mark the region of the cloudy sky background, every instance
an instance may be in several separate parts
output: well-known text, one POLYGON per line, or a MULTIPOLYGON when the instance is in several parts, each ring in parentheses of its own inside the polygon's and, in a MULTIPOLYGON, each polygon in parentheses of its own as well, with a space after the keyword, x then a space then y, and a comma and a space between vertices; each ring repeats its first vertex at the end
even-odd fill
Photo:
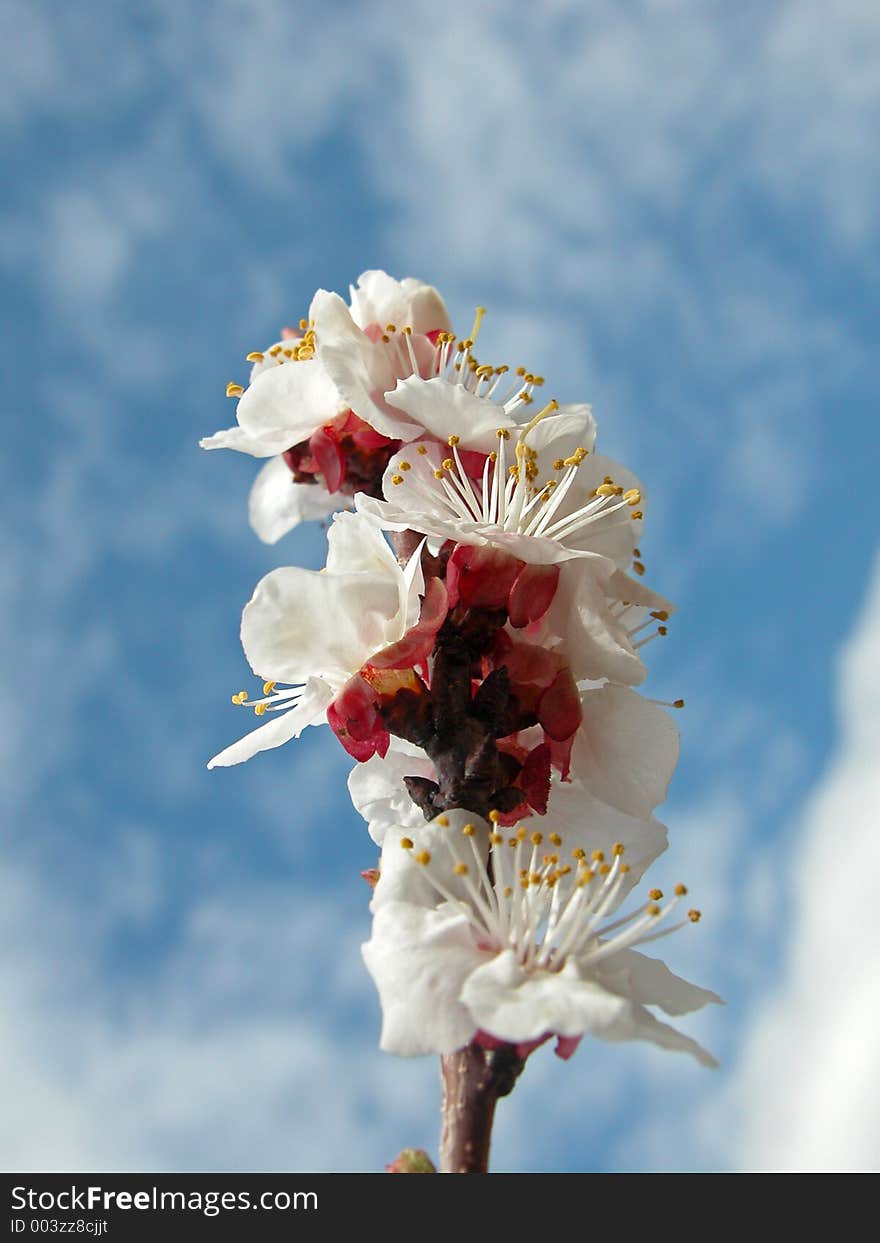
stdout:
POLYGON ((873 887, 879 864, 880 612, 876 462, 880 10, 868 0, 726 4, 695 0, 395 5, 228 0, 205 3, 0 0, 5 66, 0 88, 5 443, 0 465, 2 615, 0 955, 0 1168, 17 1169, 377 1170, 406 1143, 436 1149, 438 1083, 433 1061, 397 1062, 377 1051, 379 1011, 360 959, 369 895, 358 873, 375 855, 343 788, 349 762, 326 730, 235 770, 206 772, 204 762, 242 728, 228 695, 248 680, 237 637, 239 612, 259 576, 280 562, 322 565, 322 532, 300 530, 271 550, 251 536, 244 513, 254 463, 234 454, 201 454, 196 440, 231 421, 225 382, 245 378, 244 356, 303 314, 316 287, 342 290, 369 266, 441 286, 459 327, 485 304, 482 354, 546 374, 551 396, 594 403, 602 447, 644 478, 652 509, 644 546, 650 583, 681 605, 668 639, 651 647, 650 694, 684 698, 681 761, 664 814, 672 840, 656 880, 687 879, 705 914, 700 927, 664 943, 672 966, 727 995, 728 1007, 687 1024, 723 1059, 717 1074, 652 1049, 586 1043, 567 1066, 541 1051, 497 1117, 494 1168, 539 1170, 874 1169, 880 1164, 880 919, 873 887))

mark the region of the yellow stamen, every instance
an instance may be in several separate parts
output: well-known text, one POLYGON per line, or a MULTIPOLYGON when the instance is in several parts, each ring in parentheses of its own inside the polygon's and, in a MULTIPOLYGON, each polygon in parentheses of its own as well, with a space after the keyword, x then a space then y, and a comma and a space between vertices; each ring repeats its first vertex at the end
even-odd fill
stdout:
POLYGON ((239 397, 243 394, 244 390, 243 386, 234 382, 229 382, 226 387, 226 397, 239 397))

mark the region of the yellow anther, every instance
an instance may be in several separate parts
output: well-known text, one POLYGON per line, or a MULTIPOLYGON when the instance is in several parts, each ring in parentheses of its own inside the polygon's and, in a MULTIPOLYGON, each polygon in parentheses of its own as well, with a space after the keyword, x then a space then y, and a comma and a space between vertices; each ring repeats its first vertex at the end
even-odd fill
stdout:
POLYGON ((403 476, 399 474, 396 474, 391 477, 391 483, 396 486, 403 484, 404 480, 403 476))
POLYGON ((657 631, 657 633, 662 636, 668 635, 668 628, 664 625, 659 625, 657 631))
POLYGON ((650 916, 655 917, 659 916, 661 912, 661 908, 657 905, 652 903, 647 908, 647 912, 650 916))
POLYGON ((398 470, 405 472, 411 470, 411 464, 407 461, 401 461, 398 466, 398 470))
POLYGON ((508 838, 507 844, 510 848, 514 848, 518 846, 520 840, 515 836, 508 838))
POLYGON ((521 377, 525 376, 525 368, 521 366, 516 368, 515 374, 521 377))
POLYGON ((668 620, 670 615, 667 610, 654 610, 656 611, 651 611, 649 615, 656 620, 664 622, 668 620))
POLYGON ((685 700, 681 698, 673 701, 673 707, 677 709, 683 709, 685 706, 685 700))
POLYGON ((262 716, 267 710, 267 704, 263 702, 259 702, 254 705, 254 711, 257 716, 262 716))
POLYGON ((408 837, 402 837, 400 843, 401 847, 406 850, 411 850, 414 845, 413 841, 408 837))
POLYGON ((297 347, 295 351, 294 348, 288 347, 282 349, 282 353, 288 358, 291 359, 298 355, 299 347, 297 347))
POLYGON ((604 483, 596 489, 596 496, 608 497, 613 496, 615 493, 614 485, 604 483))
POLYGON ((464 862, 460 862, 455 865, 454 870, 455 875, 463 876, 468 874, 468 867, 464 862))
POLYGON ((545 378, 539 375, 532 378, 532 383, 536 386, 542 386, 545 382, 545 378))
POLYGON ((625 847, 623 843, 618 842, 613 845, 613 850, 612 852, 615 857, 621 856, 625 851, 625 847))
POLYGON ((686 886, 682 883, 675 884, 674 892, 676 896, 682 896, 686 895, 688 891, 686 886))
POLYGON ((644 575, 645 571, 645 565, 639 561, 634 561, 632 567, 635 573, 640 576, 644 575))
POLYGON ((507 440, 510 438, 510 433, 508 429, 504 428, 499 428, 496 432, 497 438, 507 440))
POLYGON ((560 834, 553 832, 549 834, 549 840, 556 846, 561 846, 563 840, 560 834))
POLYGON ((629 864, 622 864, 619 868, 619 873, 624 874, 629 873, 631 869, 629 864))
POLYGON ((439 479, 443 479, 445 472, 441 469, 435 469, 433 473, 435 478, 439 479))
POLYGON ((400 331, 407 336, 412 335, 412 331, 413 331, 411 326, 404 326, 400 331))
POLYGON ((383 333, 381 339, 383 343, 390 343, 390 338, 387 333, 383 333))
POLYGON ((603 863, 599 869, 599 874, 605 876, 609 874, 611 870, 611 865, 607 863, 603 863))
POLYGON ((460 441, 460 437, 456 435, 450 435, 448 439, 448 443, 450 447, 456 446, 460 441))
POLYGON ((442 461, 442 466, 444 470, 449 471, 453 471, 455 464, 452 458, 447 458, 442 461))
POLYGON ((431 856, 430 852, 426 850, 423 850, 413 857, 418 864, 425 866, 431 862, 431 856))
POLYGON ((623 493, 623 498, 630 507, 633 507, 639 504, 641 500, 641 494, 639 489, 633 488, 623 493))
POLYGON ((541 884, 542 878, 541 874, 537 872, 532 872, 529 876, 529 880, 531 884, 537 886, 541 884))
POLYGON ((495 368, 495 374, 500 376, 506 374, 510 369, 508 365, 502 365, 495 368))
POLYGON ((258 363, 263 362, 265 357, 263 353, 258 351, 253 351, 246 356, 246 361, 253 363, 258 363))
POLYGON ((512 896, 513 890, 510 886, 506 886, 503 891, 504 896, 508 898, 512 896))
POLYGON ((280 353, 282 349, 281 345, 275 345, 268 350, 270 356, 275 357, 280 353))
POLYGON ((441 815, 436 818, 436 823, 442 827, 449 827, 449 818, 445 815, 441 815))
POLYGON ((696 909, 692 909, 688 911, 688 918, 691 922, 696 923, 700 921, 701 915, 701 911, 696 909))
POLYGON ((503 834, 496 832, 492 832, 489 836, 490 844, 497 845, 503 844, 504 840, 505 840, 503 834))
POLYGON ((426 455, 428 451, 426 445, 418 445, 417 448, 417 452, 421 455, 426 455))
POLYGON ((475 836, 476 832, 476 827, 472 823, 468 823, 463 826, 462 830, 462 834, 466 836, 471 837, 475 836))
POLYGON ((519 841, 524 841, 527 835, 527 831, 523 826, 519 826, 516 831, 516 835, 519 841))
POLYGON ((244 390, 243 386, 234 382, 229 382, 226 387, 226 396, 231 398, 240 396, 243 394, 244 390))
POLYGON ((600 862, 600 863, 605 861, 605 856, 603 850, 594 850, 592 853, 591 858, 593 862, 600 862))
POLYGON ((557 471, 564 469, 565 465, 565 459, 559 458, 553 461, 553 469, 557 471))
POLYGON ((511 465, 508 469, 509 475, 519 478, 519 472, 520 474, 519 466, 515 465, 511 465))
POLYGON ((663 893, 660 889, 656 888, 649 891, 649 896, 651 900, 655 902, 660 901, 663 897, 663 893))
POLYGON ((299 321, 299 327, 301 331, 305 332, 308 328, 308 320, 302 317, 299 321))
POLYGON ((642 554, 639 548, 635 547, 633 550, 633 555, 637 558, 641 558, 642 554))
POLYGON ((641 510, 634 510, 630 516, 633 521, 641 520, 645 516, 641 510))
POLYGON ((231 695, 231 703, 238 705, 244 702, 244 701, 241 697, 245 692, 239 692, 231 695))
POLYGON ((586 852, 581 848, 574 848, 571 853, 572 858, 579 860, 584 860, 586 857, 586 852))
POLYGON ((498 823, 501 817, 501 813, 496 809, 492 809, 488 814, 488 820, 494 824, 498 823))
POLYGON ((386 326, 386 333, 393 333, 397 331, 396 325, 393 323, 387 323, 386 326))
POLYGON ((276 685, 276 681, 268 680, 263 683, 263 695, 270 695, 274 690, 276 685))
POLYGON ((543 841, 543 834, 535 830, 530 836, 530 840, 533 845, 540 845, 543 841))
POLYGON ((571 873, 572 869, 570 865, 567 864, 562 866, 559 870, 559 874, 562 876, 568 875, 571 873))

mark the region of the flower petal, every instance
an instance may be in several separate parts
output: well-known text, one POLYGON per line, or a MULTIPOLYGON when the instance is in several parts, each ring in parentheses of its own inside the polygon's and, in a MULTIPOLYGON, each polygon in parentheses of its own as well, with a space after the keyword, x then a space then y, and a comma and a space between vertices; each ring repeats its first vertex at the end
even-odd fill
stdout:
POLYGON ((432 911, 405 903, 392 903, 376 911, 371 938, 362 948, 363 958, 378 990, 383 1012, 381 1049, 403 1056, 449 1053, 470 1042, 476 1027, 459 999, 463 981, 484 956, 476 947, 466 918, 448 905, 432 911))
POLYGON ((615 993, 644 1005, 658 1005, 665 1013, 676 1016, 694 1011, 710 1003, 724 1004, 723 999, 714 992, 693 984, 674 974, 662 961, 644 955, 633 949, 625 949, 597 964, 595 969, 605 986, 615 993))
POLYGON ((288 362, 261 373, 240 398, 237 415, 240 426, 253 437, 261 438, 276 445, 272 452, 279 453, 309 438, 316 429, 330 422, 348 407, 319 360, 315 359, 296 362, 288 362))
POLYGON ((540 971, 526 972, 508 948, 469 974, 462 989, 461 999, 478 1026, 499 1039, 516 1042, 535 1039, 548 1032, 574 1038, 586 1032, 600 1035, 618 1025, 629 1004, 592 981, 580 979, 567 968, 559 973, 540 971))
POLYGON ((583 720, 572 750, 572 767, 575 775, 587 785, 599 799, 633 816, 648 818, 655 807, 664 801, 679 754, 678 729, 668 713, 625 687, 608 685, 581 694, 583 720))
POLYGON ((407 325, 412 327, 414 333, 425 333, 438 330, 449 331, 451 323, 443 300, 435 288, 413 278, 405 278, 401 283, 380 270, 370 270, 361 274, 356 287, 350 286, 352 319, 362 329, 375 322, 383 326, 392 322, 399 328, 407 325))
POLYGON ((280 567, 263 577, 242 614, 241 637, 246 657, 257 675, 288 683, 304 682, 312 675, 326 677, 338 690, 372 653, 394 641, 402 633, 397 582, 387 574, 360 573, 344 575, 309 571, 294 567, 280 567))
POLYGON ((424 817, 409 795, 402 781, 405 776, 423 777, 433 780, 436 775, 433 764, 423 752, 400 739, 394 737, 385 758, 376 755, 353 768, 348 779, 349 792, 355 808, 368 823, 370 835, 380 846, 387 830, 396 825, 404 830, 424 826, 424 817))
POLYGON ((458 436, 462 448, 490 453, 497 445, 496 431, 500 428, 516 428, 516 421, 497 404, 485 398, 479 397, 439 376, 428 379, 412 376, 398 382, 396 388, 386 394, 389 404, 408 415, 410 419, 442 442, 447 442, 450 435, 458 436))
POLYGON ((344 503, 347 498, 330 496, 325 489, 317 485, 299 484, 294 481, 290 470, 282 457, 273 457, 261 468, 251 489, 249 500, 249 518, 252 529, 264 543, 273 544, 302 521, 326 517, 344 503))
POLYGON ((218 754, 207 765, 208 769, 235 765, 245 761, 262 751, 275 748, 300 735, 303 729, 310 725, 322 722, 333 694, 332 689, 319 679, 311 678, 307 683, 304 694, 295 707, 285 712, 273 713, 270 719, 218 754))
POLYGON ((344 404, 377 431, 393 440, 412 440, 421 432, 418 423, 404 417, 386 402, 384 393, 394 387, 398 377, 390 353, 381 341, 375 343, 355 324, 347 307, 339 296, 324 290, 318 290, 312 302, 309 315, 315 322, 317 359, 344 399, 344 404))

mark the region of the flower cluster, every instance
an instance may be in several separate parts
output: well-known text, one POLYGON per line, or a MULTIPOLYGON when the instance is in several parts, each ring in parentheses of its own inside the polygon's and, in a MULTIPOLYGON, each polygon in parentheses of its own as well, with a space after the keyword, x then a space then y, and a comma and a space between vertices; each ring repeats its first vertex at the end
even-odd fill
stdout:
POLYGON ((654 1013, 678 1016, 720 998, 679 978, 638 948, 700 919, 693 907, 679 917, 686 886, 634 896, 645 870, 666 847, 666 828, 655 818, 678 757, 678 733, 666 707, 632 690, 646 678, 643 649, 666 630, 673 605, 643 584, 640 543, 646 508, 642 485, 628 470, 596 451, 596 428, 589 406, 540 399, 543 376, 479 362, 474 351, 484 312, 479 308, 469 337, 456 337, 440 294, 418 281, 367 271, 351 291, 350 305, 322 289, 304 318, 268 349, 253 353, 249 387, 230 383, 227 393, 238 398, 237 425, 201 442, 267 458, 250 495, 250 518, 257 535, 272 543, 303 518, 332 514, 324 571, 281 567, 264 576, 242 614, 242 646, 262 691, 232 696, 259 718, 254 728, 214 758, 208 767, 232 765, 295 738, 309 725, 327 724, 354 761, 349 792, 381 851, 372 894, 373 930, 363 952, 383 1007, 382 1047, 398 1054, 449 1053, 466 1045, 511 1046, 521 1058, 548 1039, 567 1058, 585 1034, 611 1041, 641 1039, 714 1063, 707 1051, 654 1013))

